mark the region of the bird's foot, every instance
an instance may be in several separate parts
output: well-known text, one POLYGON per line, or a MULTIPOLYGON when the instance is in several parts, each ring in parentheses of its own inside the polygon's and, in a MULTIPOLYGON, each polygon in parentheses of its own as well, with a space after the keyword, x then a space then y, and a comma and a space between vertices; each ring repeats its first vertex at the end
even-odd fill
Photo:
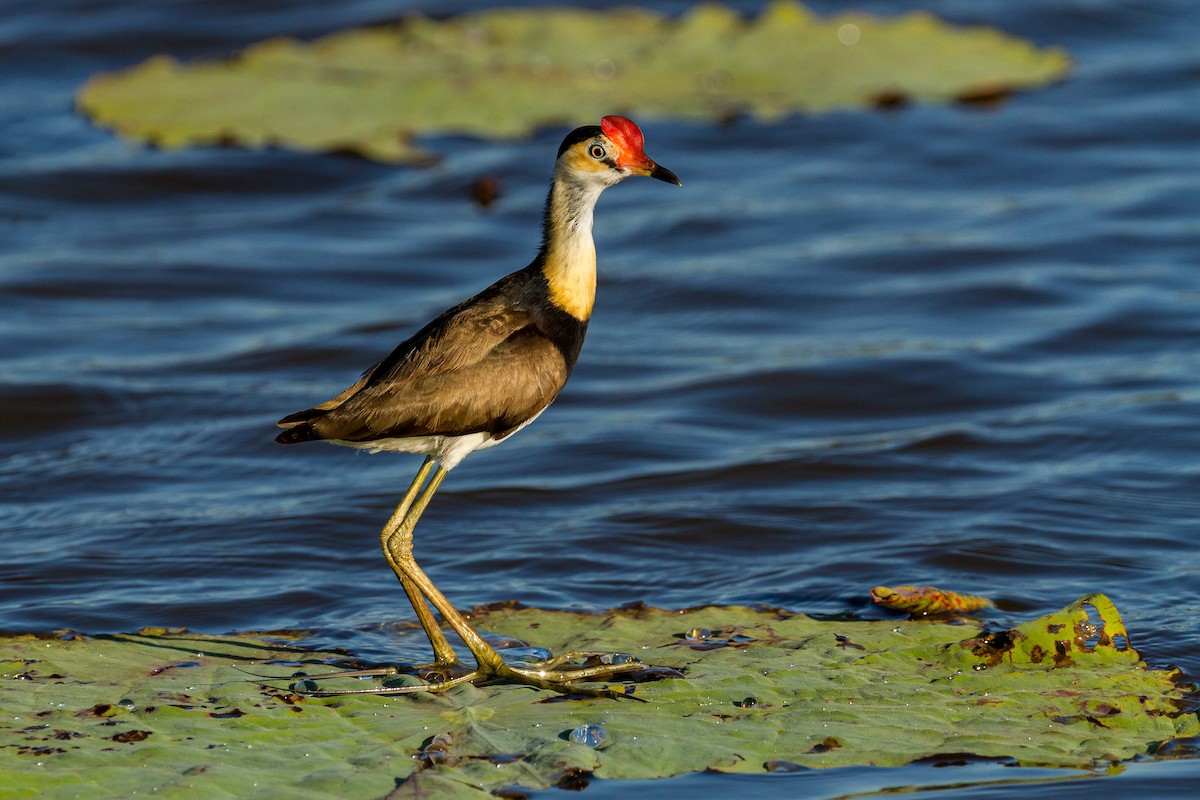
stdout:
POLYGON ((452 662, 440 661, 403 669, 393 666, 366 669, 344 670, 313 674, 298 672, 291 676, 295 682, 288 687, 297 694, 319 697, 358 694, 387 695, 423 692, 439 692, 463 683, 477 681, 480 677, 480 670, 470 669, 456 660, 452 662), (380 680, 384 684, 359 688, 325 687, 320 682, 345 679, 380 680))
POLYGON ((494 663, 489 659, 472 669, 459 662, 436 662, 402 670, 396 667, 348 670, 314 674, 295 673, 290 689, 297 694, 318 697, 345 695, 394 695, 424 692, 437 693, 465 683, 482 684, 497 682, 511 682, 559 692, 565 695, 579 695, 591 697, 630 698, 635 688, 630 684, 607 687, 578 686, 577 681, 598 682, 620 680, 620 676, 646 669, 646 665, 630 655, 604 652, 571 651, 528 666, 513 667, 497 659, 494 663), (321 683, 337 679, 382 680, 384 685, 357 688, 325 687, 321 683))
POLYGON ((623 675, 647 669, 646 665, 631 656, 621 654, 572 651, 527 667, 513 667, 506 664, 495 670, 494 679, 534 686, 540 688, 556 691, 568 696, 603 697, 617 699, 640 699, 633 696, 635 688, 631 683, 608 686, 581 686, 577 682, 610 682, 620 681, 623 675))

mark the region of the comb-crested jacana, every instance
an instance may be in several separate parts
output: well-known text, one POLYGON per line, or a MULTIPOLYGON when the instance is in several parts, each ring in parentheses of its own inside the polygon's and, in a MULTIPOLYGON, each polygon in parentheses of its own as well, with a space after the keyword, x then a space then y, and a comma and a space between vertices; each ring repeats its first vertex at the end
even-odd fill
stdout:
POLYGON ((365 690, 376 693, 441 690, 460 683, 501 679, 558 689, 571 680, 601 680, 638 667, 636 663, 571 666, 566 655, 531 668, 509 666, 449 602, 418 565, 413 556, 413 528, 447 474, 470 453, 502 442, 538 417, 562 390, 578 358, 592 310, 596 285, 596 253, 592 235, 593 209, 603 190, 634 174, 681 185, 675 174, 653 162, 643 151, 643 134, 636 124, 622 116, 605 116, 599 126, 583 126, 569 133, 560 145, 545 209, 541 247, 532 262, 466 301, 442 313, 363 374, 361 379, 332 399, 281 419, 277 442, 287 444, 318 440, 380 452, 420 453, 426 458, 380 535, 383 553, 402 585, 434 650, 434 662, 422 671, 441 678, 419 686, 365 690), (463 669, 430 610, 430 605, 463 640, 477 662, 475 669, 463 669))

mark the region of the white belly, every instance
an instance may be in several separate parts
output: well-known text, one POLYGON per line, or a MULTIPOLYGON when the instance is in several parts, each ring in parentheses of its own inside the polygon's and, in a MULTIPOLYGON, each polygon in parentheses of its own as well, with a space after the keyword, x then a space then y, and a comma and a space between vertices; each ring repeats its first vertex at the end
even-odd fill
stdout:
POLYGON ((535 420, 546 409, 543 408, 502 439, 497 439, 490 433, 482 432, 456 436, 430 436, 384 439, 361 442, 355 442, 343 440, 325 440, 330 443, 362 449, 370 453, 389 452, 412 453, 433 457, 447 472, 455 467, 469 454, 477 450, 485 449, 509 438, 535 420))

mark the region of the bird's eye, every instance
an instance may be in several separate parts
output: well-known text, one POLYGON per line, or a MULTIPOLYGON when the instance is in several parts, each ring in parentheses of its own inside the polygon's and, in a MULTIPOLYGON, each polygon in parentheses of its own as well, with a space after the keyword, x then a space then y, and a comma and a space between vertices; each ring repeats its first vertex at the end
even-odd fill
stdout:
POLYGON ((591 157, 598 160, 604 158, 606 154, 604 147, 597 143, 593 143, 590 147, 588 152, 591 157))

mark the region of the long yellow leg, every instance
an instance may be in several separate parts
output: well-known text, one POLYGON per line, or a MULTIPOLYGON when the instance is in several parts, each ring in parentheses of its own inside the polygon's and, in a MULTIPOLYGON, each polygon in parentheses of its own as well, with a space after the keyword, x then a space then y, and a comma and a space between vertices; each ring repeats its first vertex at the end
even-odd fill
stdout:
MULTIPOLYGON (((478 668, 472 672, 446 681, 442 688, 469 681, 501 678, 551 689, 563 690, 562 684, 568 681, 593 678, 609 678, 617 674, 642 669, 643 665, 635 662, 579 668, 557 669, 561 661, 538 668, 516 668, 506 665, 497 653, 470 625, 464 616, 453 606, 416 562, 413 553, 413 532, 417 522, 448 472, 440 465, 425 487, 415 499, 401 521, 390 530, 385 546, 394 569, 424 597, 441 615, 445 621, 462 639, 476 660, 478 668)), ((615 697, 625 695, 618 690, 591 690, 592 694, 615 697)))
MULTIPOLYGON (((401 578, 407 592, 410 585, 424 597, 442 616, 445 621, 464 641, 484 672, 492 673, 505 665, 492 648, 470 626, 465 619, 449 602, 417 564, 413 555, 413 532, 419 519, 448 473, 440 464, 429 482, 410 504, 410 508, 395 525, 389 524, 384 547, 389 563, 401 578)), ((428 461, 422 468, 422 472, 427 471, 428 461)))
MULTIPOLYGON (((453 606, 416 562, 413 553, 413 532, 418 521, 448 473, 440 464, 429 478, 434 459, 427 457, 380 534, 383 553, 402 585, 434 650, 435 658, 434 668, 445 668, 443 679, 418 686, 411 686, 350 690, 304 689, 304 693, 316 695, 361 694, 398 694, 425 691, 441 691, 462 683, 502 679, 559 691, 568 691, 567 683, 580 680, 609 680, 622 673, 644 669, 636 660, 623 663, 564 666, 573 658, 590 654, 569 653, 528 668, 510 667, 453 606), (459 661, 432 613, 430 605, 440 614, 447 625, 460 636, 478 664, 474 670, 452 674, 449 668, 459 666, 459 661)), ((310 681, 342 677, 381 677, 399 674, 396 669, 391 667, 306 676, 310 681)), ((619 689, 570 688, 570 691, 596 696, 625 697, 628 693, 619 689)))
MULTIPOLYGON (((434 655, 434 666, 451 666, 457 663, 457 657, 440 628, 421 593, 395 561, 392 555, 390 542, 404 525, 414 502, 433 465, 433 458, 427 457, 393 513, 381 531, 380 536, 383 553, 401 583, 404 590, 433 649, 434 655)), ((411 527, 416 525, 414 518, 408 534, 411 540, 411 527)))

